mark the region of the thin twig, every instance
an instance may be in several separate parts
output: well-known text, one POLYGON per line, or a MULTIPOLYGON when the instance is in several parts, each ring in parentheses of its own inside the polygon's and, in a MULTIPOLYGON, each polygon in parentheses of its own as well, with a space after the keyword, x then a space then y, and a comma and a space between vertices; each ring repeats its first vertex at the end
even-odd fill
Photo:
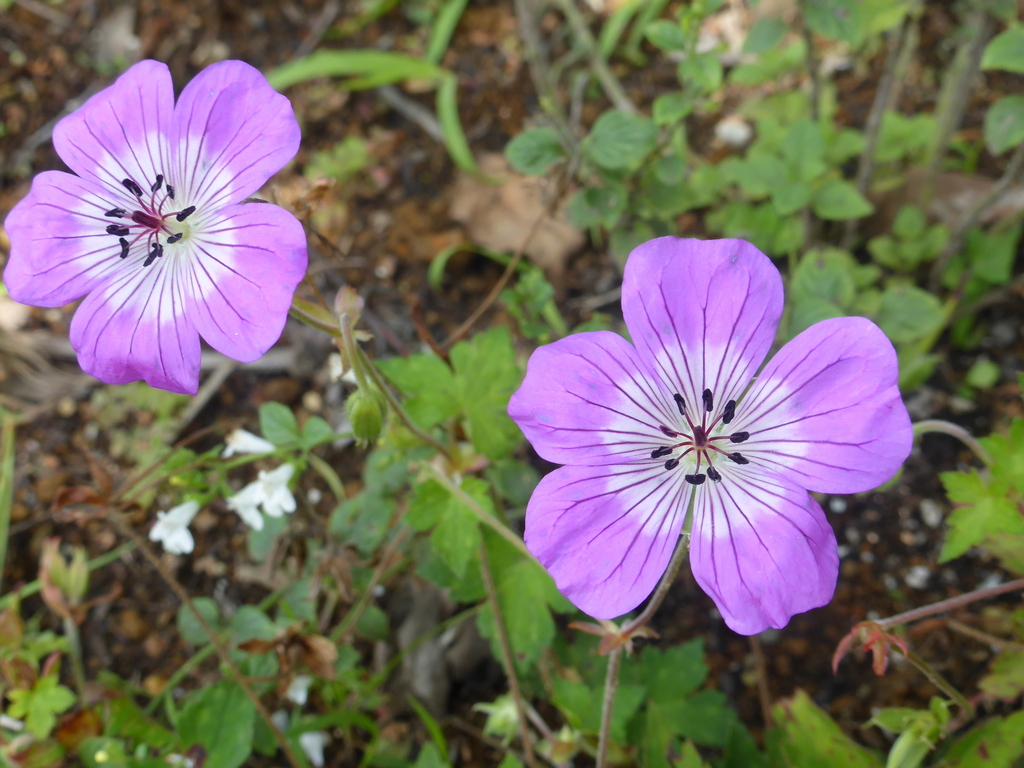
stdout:
POLYGON ((976 203, 974 207, 961 219, 945 247, 933 264, 930 275, 930 286, 933 291, 938 288, 945 268, 952 259, 960 250, 967 232, 977 224, 985 213, 1002 197, 1017 180, 1024 168, 1024 141, 1015 150, 1003 174, 987 195, 976 203))
POLYGON ((569 186, 568 181, 569 173, 567 168, 565 173, 559 176, 550 199, 544 209, 534 222, 521 244, 507 265, 501 277, 474 312, 440 345, 442 349, 449 349, 469 332, 476 323, 497 299, 514 273, 519 263, 543 224, 557 210, 565 193, 569 186))
POLYGON ((146 541, 136 532, 120 510, 110 507, 108 511, 108 518, 131 540, 180 600, 191 612, 207 637, 222 662, 230 671, 272 733, 275 740, 293 768, 302 768, 305 764, 294 751, 287 738, 271 717, 270 713, 252 688, 218 635, 212 628, 197 608, 185 589, 163 563, 146 541))
POLYGON ((376 89, 378 94, 383 101, 407 119, 416 124, 426 133, 438 142, 444 143, 444 134, 440 124, 433 112, 403 94, 395 86, 381 86, 376 89))
MULTIPOLYGON (((629 638, 650 620, 666 596, 685 557, 688 550, 689 538, 688 534, 682 534, 667 568, 645 608, 637 617, 623 626, 619 633, 620 637, 629 638)), ((623 644, 611 650, 605 684, 597 756, 597 768, 604 768, 608 745, 610 737, 611 719, 623 644)))
POLYGON ((1024 589, 1024 578, 991 587, 977 590, 915 609, 874 622, 883 628, 889 628, 913 622, 936 614, 953 610, 976 601, 1024 589))
POLYGON ((921 420, 913 424, 913 432, 915 437, 929 432, 935 432, 949 435, 958 439, 968 447, 985 465, 989 466, 993 463, 991 456, 974 436, 961 426, 944 420, 921 420))
POLYGON ((530 0, 515 0, 515 12, 518 31, 523 47, 523 52, 540 105, 552 120, 563 142, 569 147, 573 147, 577 144, 575 135, 570 126, 554 84, 549 65, 543 49, 541 33, 538 27, 536 10, 530 0))
POLYGON ((817 122, 820 114, 821 84, 820 78, 819 63, 816 58, 813 43, 813 36, 810 29, 804 24, 801 28, 801 33, 806 47, 805 60, 805 67, 809 76, 810 92, 810 120, 817 122))
POLYGON ((1019 652, 1024 651, 1024 644, 1001 639, 956 620, 951 618, 947 618, 945 623, 952 630, 963 635, 979 641, 1001 651, 1009 650, 1019 652))
POLYGON ((610 734, 610 726, 614 703, 615 693, 617 687, 618 675, 623 648, 618 646, 609 654, 607 671, 605 680, 602 704, 601 724, 596 761, 596 768, 605 768, 610 734))
MULTIPOLYGON (((882 73, 864 129, 864 145, 859 159, 856 185, 860 194, 866 194, 869 190, 874 168, 874 157, 880 134, 883 116, 893 102, 894 83, 903 78, 898 75, 898 64, 903 60, 909 60, 901 54, 912 37, 911 29, 916 29, 915 22, 908 13, 903 19, 898 29, 890 35, 888 50, 882 73)), ((851 250, 856 235, 857 219, 848 219, 845 224, 845 229, 842 244, 844 250, 851 250)))
POLYGON ((566 18, 576 39, 585 49, 590 60, 590 66, 602 89, 615 108, 636 115, 638 110, 600 52, 597 42, 590 31, 586 21, 572 0, 554 0, 555 4, 566 18))
POLYGON ((511 693, 517 709, 520 736, 528 768, 536 768, 536 764, 526 714, 514 664, 514 658, 498 600, 497 593, 485 546, 482 542, 479 548, 481 564, 481 573, 494 619, 504 664, 509 683, 511 693))
POLYGON ((749 640, 750 647, 754 657, 760 706, 762 711, 762 716, 765 727, 770 729, 774 724, 771 709, 771 698, 767 675, 767 666, 765 657, 757 635, 750 635, 749 640))
POLYGON ((931 146, 921 197, 921 208, 929 210, 937 175, 941 169, 947 146, 954 132, 960 123, 970 102, 970 91, 979 72, 982 54, 995 29, 995 19, 982 10, 977 10, 968 26, 976 30, 975 34, 961 44, 950 67, 947 81, 943 84, 935 111, 938 123, 936 135, 931 146))

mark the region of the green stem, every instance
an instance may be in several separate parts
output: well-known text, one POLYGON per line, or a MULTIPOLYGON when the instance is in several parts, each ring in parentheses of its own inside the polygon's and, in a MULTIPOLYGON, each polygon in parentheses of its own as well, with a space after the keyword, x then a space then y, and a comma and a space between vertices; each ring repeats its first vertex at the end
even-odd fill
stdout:
POLYGON ((956 424, 942 420, 923 420, 913 424, 913 431, 915 438, 928 432, 937 432, 955 437, 963 443, 987 466, 992 466, 992 458, 976 438, 971 435, 966 429, 956 424))
MULTIPOLYGON (((941 691, 951 699, 968 715, 969 719, 974 719, 975 709, 968 699, 922 658, 911 651, 907 651, 905 657, 941 691)), ((902 653, 902 649, 897 646, 892 646, 898 651, 902 653)))
POLYGON ((337 502, 340 503, 346 499, 346 493, 343 484, 338 475, 330 465, 324 459, 310 452, 307 456, 311 467, 318 472, 327 484, 334 495, 337 502))
POLYGON ((491 528, 510 543, 526 557, 540 565, 536 558, 529 550, 522 539, 484 508, 446 475, 428 462, 421 462, 419 466, 431 475, 453 495, 455 496, 473 512, 479 520, 491 528))
POLYGON ((14 491, 15 449, 15 417, 5 409, 0 406, 0 585, 1 587, 8 545, 9 530, 14 491))
POLYGON ((80 634, 79 629, 74 620, 69 616, 63 618, 63 627, 68 646, 73 678, 80 702, 85 702, 86 680, 82 657, 80 634))
POLYGON ((496 589, 485 546, 482 542, 479 548, 481 564, 481 573, 487 594, 487 600, 490 605, 498 635, 502 658, 509 684, 511 694, 517 709, 520 737, 528 768, 536 768, 536 764, 526 714, 514 664, 514 659, 503 616, 501 612, 496 589))

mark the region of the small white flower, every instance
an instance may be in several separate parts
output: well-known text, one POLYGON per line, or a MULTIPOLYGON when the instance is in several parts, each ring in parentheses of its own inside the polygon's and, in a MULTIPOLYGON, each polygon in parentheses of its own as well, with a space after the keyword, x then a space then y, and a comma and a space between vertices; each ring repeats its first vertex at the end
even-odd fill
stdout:
POLYGON ((194 540, 188 527, 201 507, 196 501, 187 501, 182 504, 173 508, 169 512, 157 511, 157 523, 152 527, 149 533, 149 539, 154 542, 160 542, 166 552, 178 555, 192 553, 194 546, 194 540))
POLYGON ((286 692, 286 697, 297 705, 301 706, 305 704, 308 698, 308 691, 312 681, 312 677, 307 675, 299 675, 294 678, 290 684, 286 692))
POLYGON ((309 731, 299 735, 298 740, 301 747, 310 763, 316 768, 321 768, 324 764, 324 748, 330 741, 330 737, 325 731, 309 731))
POLYGON ((222 458, 228 458, 236 454, 245 454, 268 453, 276 450, 274 444, 252 433, 242 429, 235 429, 225 439, 226 446, 222 454, 222 458))
POLYGON ((255 530, 262 530, 264 523, 259 507, 266 514, 272 517, 280 517, 284 514, 293 512, 296 508, 296 502, 288 487, 288 482, 294 472, 294 467, 290 464, 284 464, 271 472, 260 471, 257 479, 243 488, 239 493, 226 500, 228 507, 237 513, 245 523, 255 530))

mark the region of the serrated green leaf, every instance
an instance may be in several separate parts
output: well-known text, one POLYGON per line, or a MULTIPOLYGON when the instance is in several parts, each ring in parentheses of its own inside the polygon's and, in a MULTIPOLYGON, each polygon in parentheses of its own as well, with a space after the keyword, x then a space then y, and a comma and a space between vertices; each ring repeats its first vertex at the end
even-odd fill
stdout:
POLYGON ((1024 27, 1015 26, 1001 33, 991 40, 983 53, 981 65, 983 69, 999 69, 1020 74, 1024 73, 1024 27))
POLYGON ((946 562, 962 554, 972 547, 980 543, 988 536, 1003 533, 1015 535, 1024 535, 1024 520, 1014 503, 1004 496, 987 495, 975 499, 970 505, 957 508, 946 519, 948 528, 945 541, 939 556, 939 562, 946 562))
POLYGON ((986 113, 984 123, 984 138, 989 151, 994 155, 998 155, 1024 142, 1024 96, 1012 95, 1001 98, 990 107, 986 113))
POLYGON ((878 311, 873 319, 894 344, 907 344, 924 339, 934 333, 946 321, 942 303, 932 294, 918 287, 907 284, 892 284, 883 291, 878 311))
POLYGON ((638 165, 654 147, 657 135, 657 128, 651 119, 621 110, 609 110, 601 115, 595 123, 585 143, 585 150, 589 158, 600 167, 610 170, 626 169, 638 165))
POLYGON ((1017 699, 1024 691, 1024 651, 1004 650, 999 653, 988 672, 981 680, 978 685, 981 690, 997 698, 1009 701, 1017 699))
POLYGON ((1005 718, 996 718, 970 731, 955 742, 949 749, 944 758, 935 768, 1011 768, 1024 752, 1024 741, 1019 737, 1024 730, 1024 712, 1017 712, 1005 718))
POLYGON ((803 691, 798 691, 794 697, 778 703, 772 709, 777 726, 767 734, 768 751, 775 765, 798 766, 802 768, 882 768, 883 763, 876 754, 852 741, 829 715, 817 707, 803 691))
POLYGON ((297 421, 290 408, 281 403, 270 401, 260 406, 259 411, 260 427, 263 437, 275 445, 280 446, 295 444, 299 441, 300 437, 297 421))
MULTIPOLYGON (((600 729, 603 698, 600 690, 595 690, 584 683, 558 677, 553 680, 553 703, 562 711, 573 726, 587 733, 596 734, 600 729)), ((619 743, 625 743, 627 739, 627 725, 637 712, 645 697, 645 689, 642 685, 628 684, 621 684, 617 687, 612 713, 610 728, 611 739, 619 743)))
POLYGON ((429 428, 458 413, 458 404, 452 370, 435 354, 418 354, 403 358, 390 358, 376 363, 390 381, 407 396, 404 406, 412 419, 421 427, 429 428))
POLYGON ((13 689, 6 692, 11 702, 6 713, 12 717, 23 719, 28 732, 40 739, 47 737, 56 723, 56 716, 68 709, 75 703, 76 697, 71 690, 60 684, 56 674, 51 674, 37 680, 32 689, 13 689))
POLYGON ((511 140, 505 149, 505 155, 511 165, 520 172, 529 175, 541 175, 554 163, 565 156, 565 152, 557 133, 552 127, 539 127, 522 132, 511 140))
POLYGON ((457 343, 451 350, 451 361, 456 373, 456 388, 458 399, 467 421, 467 432, 475 448, 492 461, 509 456, 520 445, 521 433, 507 413, 508 401, 521 381, 521 373, 516 361, 510 333, 507 328, 494 328, 474 336, 470 341, 457 343))
POLYGON ((870 202, 860 194, 854 186, 846 182, 836 179, 830 179, 822 184, 816 191, 812 200, 812 209, 816 215, 823 219, 830 220, 839 220, 856 219, 869 215, 874 209, 870 202))
POLYGON ((238 684, 231 682, 222 682, 202 689, 190 696, 180 713, 177 725, 183 744, 188 745, 201 744, 206 750, 206 767, 211 768, 236 768, 245 762, 252 750, 255 707, 238 684))

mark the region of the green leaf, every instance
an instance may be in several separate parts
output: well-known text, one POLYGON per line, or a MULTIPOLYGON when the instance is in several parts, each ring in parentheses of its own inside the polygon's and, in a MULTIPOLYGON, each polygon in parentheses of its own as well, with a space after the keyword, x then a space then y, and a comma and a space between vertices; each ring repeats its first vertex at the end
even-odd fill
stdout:
MULTIPOLYGON (((187 605, 183 604, 178 608, 177 623, 178 632, 185 641, 194 645, 205 645, 209 640, 207 635, 193 613, 187 605)), ((209 626, 216 632, 221 626, 220 615, 220 610, 216 602, 212 598, 204 597, 198 597, 191 600, 194 606, 209 626)))
POLYGON ((439 356, 427 353, 414 355, 404 358, 393 358, 377 361, 377 365, 383 372, 407 397, 404 405, 411 418, 421 427, 427 429, 458 413, 458 403, 452 371, 439 356))
POLYGON ((427 742, 422 747, 412 768, 449 768, 449 764, 441 754, 437 746, 432 742, 427 742))
MULTIPOLYGON (((955 509, 946 519, 948 528, 945 541, 939 556, 939 562, 946 562, 961 555, 973 546, 979 544, 988 536, 1004 533, 1018 535, 1024 534, 1024 521, 1015 503, 1004 496, 989 496, 985 490, 986 495, 976 498, 970 505, 955 509)), ((945 483, 947 472, 940 476, 945 483)))
POLYGON ((475 336, 469 341, 456 344, 451 350, 450 357, 456 373, 456 390, 459 403, 467 421, 467 432, 475 447, 489 459, 496 460, 510 455, 521 443, 521 433, 507 413, 509 399, 520 383, 521 377, 509 329, 503 327, 490 329, 475 336))
POLYGON ((794 697, 776 704, 772 709, 777 726, 767 734, 766 740, 769 752, 773 758, 773 764, 803 768, 882 768, 883 763, 874 753, 852 741, 829 715, 817 707, 803 691, 798 691, 794 697))
POLYGON ((206 768, 236 768, 245 762, 252 750, 255 707, 238 684, 224 681, 202 689, 189 697, 179 716, 177 725, 182 742, 186 745, 202 744, 206 751, 206 768))
POLYGON ((424 59, 391 52, 374 50, 319 50, 306 57, 294 60, 269 72, 267 78, 273 88, 281 90, 295 84, 320 77, 333 76, 351 77, 343 85, 350 89, 365 89, 412 79, 438 81, 445 75, 446 71, 424 59))
POLYGON ((595 123, 585 143, 585 149, 590 159, 600 167, 610 170, 628 169, 639 164, 654 147, 657 135, 657 128, 651 119, 620 110, 609 110, 601 115, 595 123))
POLYGON ((921 209, 914 205, 905 205, 898 212, 893 224, 893 234, 903 240, 917 239, 924 235, 927 225, 927 221, 921 209))
POLYGON ((838 311, 846 310, 851 304, 856 294, 857 288, 855 276, 856 260, 846 251, 836 248, 826 248, 809 250, 800 261, 791 279, 790 291, 794 301, 813 299, 832 304, 838 311))
POLYGON ((552 164, 565 156, 565 152, 557 133, 552 127, 540 127, 524 131, 513 138, 505 148, 505 155, 511 165, 520 172, 529 175, 539 175, 544 173, 552 164))
POLYGON ((647 38, 654 46, 665 52, 681 51, 687 47, 687 38, 679 24, 665 19, 659 19, 648 24, 644 31, 647 38))
POLYGON ((873 319, 894 344, 907 344, 927 338, 941 327, 945 321, 945 314, 942 303, 932 294, 911 284, 891 284, 883 291, 879 308, 873 319))
POLYGON ((772 191, 772 203, 780 216, 785 216, 798 211, 810 202, 812 195, 812 190, 806 183, 799 181, 794 181, 778 187, 772 191))
POLYGON ((813 32, 832 39, 845 41, 856 47, 862 42, 868 30, 863 9, 863 0, 805 0, 801 6, 804 22, 813 32))
POLYGON ((457 26, 468 3, 468 0, 446 0, 439 10, 431 30, 424 57, 428 61, 433 64, 439 64, 449 44, 454 31, 457 26))
POLYGON ((239 608, 230 621, 231 638, 233 643, 237 645, 254 639, 265 640, 271 640, 277 635, 277 627, 274 623, 265 613, 254 606, 246 605, 239 608))
MULTIPOLYGON (((553 703, 562 711, 573 726, 587 733, 596 734, 600 728, 603 699, 601 690, 595 690, 585 683, 557 677, 553 681, 553 703)), ((622 744, 627 741, 627 725, 640 708, 645 696, 645 689, 642 685, 628 684, 621 684, 617 687, 612 712, 610 730, 611 739, 622 744)))
POLYGON ((815 193, 811 204, 813 212, 822 219, 831 220, 841 220, 861 218, 870 214, 874 209, 870 202, 859 193, 853 185, 837 179, 830 179, 820 186, 815 193))
MULTIPOLYGON (((419 530, 433 529, 431 541, 433 547, 457 578, 462 578, 481 541, 478 519, 467 506, 436 481, 429 480, 416 486, 410 499, 406 520, 410 525, 419 530)), ((490 512, 491 506, 487 484, 478 478, 467 478, 463 483, 463 490, 490 512)))
POLYGON ((290 408, 279 402, 269 401, 260 406, 259 413, 260 427, 263 437, 277 446, 283 446, 298 443, 300 435, 296 419, 290 408))
POLYGON ((684 85, 693 85, 701 91, 708 93, 715 91, 721 86, 724 78, 723 67, 717 55, 713 53, 692 54, 679 63, 677 70, 678 79, 684 85))
POLYGON ((1020 74, 1024 73, 1024 27, 1016 26, 1008 29, 991 40, 984 51, 981 64, 983 69, 999 69, 1020 74))
POLYGON ((372 641, 383 641, 388 638, 389 632, 388 619, 383 610, 376 605, 370 604, 359 617, 356 623, 356 630, 360 636, 372 641))
POLYGON ((74 693, 66 687, 60 684, 55 673, 38 679, 32 689, 15 689, 7 691, 7 696, 11 702, 6 713, 12 717, 24 719, 26 729, 37 738, 42 739, 48 736, 56 723, 56 715, 70 708, 76 701, 74 693))
POLYGON ((1024 741, 1019 737, 1024 730, 1024 712, 1017 712, 1005 718, 997 718, 973 729, 956 741, 949 749, 944 758, 935 768, 1012 768, 1024 751, 1024 741))
POLYGON ((765 17, 757 20, 750 29, 744 42, 742 49, 743 53, 757 55, 765 52, 775 47, 784 37, 788 27, 784 20, 778 17, 765 17))
POLYGON ((652 108, 652 116, 655 124, 661 126, 679 122, 689 114, 694 109, 694 100, 691 96, 683 92, 671 92, 655 97, 652 108))
POLYGON ((984 138, 990 153, 998 155, 1024 142, 1024 96, 1013 95, 1004 97, 993 104, 987 111, 984 122, 984 138))
MULTIPOLYGON (((78 748, 78 754, 86 768, 121 768, 128 760, 128 755, 123 741, 107 737, 92 737, 84 740, 78 748)), ((132 768, 135 768, 134 761, 132 768)))
POLYGON ((968 371, 964 380, 969 386, 981 389, 986 389, 995 386, 1000 380, 1002 373, 999 364, 988 358, 982 357, 977 360, 968 371))
POLYGON ((446 72, 440 81, 436 96, 436 110, 444 142, 450 156, 455 164, 464 171, 475 174, 480 172, 462 127, 457 104, 458 79, 454 74, 446 72))
POLYGON ((982 691, 1004 701, 1011 701, 1017 699, 1024 691, 1024 651, 1005 650, 1000 652, 993 662, 989 671, 981 680, 978 685, 982 691))
POLYGON ((318 445, 332 441, 335 437, 335 432, 327 422, 322 418, 318 416, 312 416, 307 419, 302 428, 300 439, 300 443, 303 449, 309 450, 318 445))

